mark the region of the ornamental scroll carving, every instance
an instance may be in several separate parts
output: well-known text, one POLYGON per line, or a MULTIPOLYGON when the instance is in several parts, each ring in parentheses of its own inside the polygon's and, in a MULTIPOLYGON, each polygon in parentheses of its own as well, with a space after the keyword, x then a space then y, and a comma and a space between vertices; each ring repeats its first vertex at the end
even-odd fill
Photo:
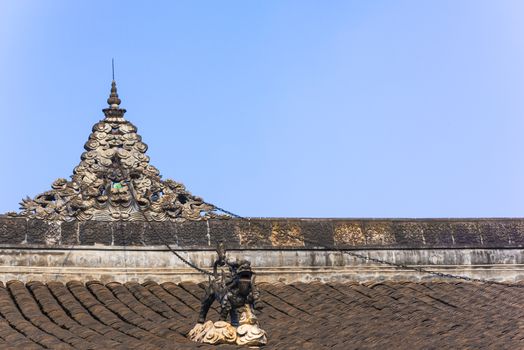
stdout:
POLYGON ((75 167, 70 181, 62 178, 54 181, 49 191, 40 194, 33 198, 22 199, 19 216, 49 220, 71 221, 76 220, 123 220, 128 221, 139 220, 164 221, 203 220, 216 217, 225 217, 214 213, 214 207, 204 202, 202 198, 195 196, 188 192, 183 184, 172 180, 162 180, 159 171, 150 164, 150 160, 146 153, 148 147, 137 132, 137 128, 124 118, 125 109, 121 109, 114 80, 108 102, 110 107, 103 110, 105 118, 93 126, 90 136, 84 147, 85 151, 81 156, 81 162, 75 167))

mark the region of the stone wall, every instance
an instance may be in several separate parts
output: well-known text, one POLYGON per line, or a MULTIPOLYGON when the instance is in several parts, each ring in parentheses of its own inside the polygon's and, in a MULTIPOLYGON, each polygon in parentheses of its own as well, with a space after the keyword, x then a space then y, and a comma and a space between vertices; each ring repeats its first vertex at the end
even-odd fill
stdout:
POLYGON ((518 218, 490 219, 290 219, 285 218, 273 219, 252 219, 244 220, 236 219, 178 223, 162 222, 111 222, 97 221, 53 223, 35 219, 13 218, 0 215, 0 245, 12 244, 47 245, 65 245, 148 246, 161 245, 164 241, 180 247, 197 248, 208 248, 223 240, 229 248, 258 249, 288 249, 321 247, 360 248, 479 248, 524 247, 524 219, 518 218))
MULTIPOLYGON (((72 280, 88 281, 92 280, 125 282, 130 281, 142 282, 150 280, 160 283, 170 281, 178 282, 183 281, 203 282, 208 278, 187 266, 171 252, 161 247, 138 248, 110 247, 91 247, 82 246, 67 248, 48 248, 30 247, 26 249, 8 248, 0 248, 0 281, 17 280, 26 282, 34 280, 66 282, 72 280)), ((258 250, 229 250, 229 258, 246 258, 250 260, 260 282, 282 282, 286 283, 318 281, 327 282, 401 280, 415 281, 435 278, 434 276, 362 260, 337 251, 323 250, 286 250, 270 249, 258 250)), ((360 254, 384 260, 437 271, 465 276, 511 282, 524 281, 524 249, 379 249, 356 250, 360 254)), ((209 271, 216 254, 214 250, 180 250, 179 253, 194 264, 209 271)))
POLYGON ((269 282, 324 281, 356 280, 361 281, 378 281, 387 279, 414 280, 434 278, 428 275, 363 260, 335 250, 341 248, 394 263, 477 278, 485 278, 503 281, 524 281, 524 219, 287 219, 211 220, 207 222, 168 223, 120 222, 64 222, 60 224, 2 216, 0 220, 0 280, 66 280, 138 281, 153 280, 158 282, 187 280, 203 281, 206 277, 189 268, 164 246, 160 236, 185 257, 201 268, 209 268, 215 256, 214 248, 218 241, 224 241, 232 257, 245 257, 251 260, 260 280, 269 282))

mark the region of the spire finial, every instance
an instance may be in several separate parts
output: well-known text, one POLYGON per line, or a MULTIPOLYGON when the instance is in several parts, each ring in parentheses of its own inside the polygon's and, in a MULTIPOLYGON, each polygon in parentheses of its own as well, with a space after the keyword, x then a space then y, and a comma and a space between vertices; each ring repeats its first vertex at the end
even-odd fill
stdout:
POLYGON ((126 110, 119 107, 121 101, 118 95, 117 91, 115 78, 114 73, 114 59, 112 59, 112 77, 111 90, 109 98, 107 99, 107 103, 110 104, 108 108, 103 109, 104 115, 105 113, 106 118, 109 118, 117 120, 121 120, 126 110))
POLYGON ((115 79, 114 74, 114 58, 112 58, 112 79, 111 92, 109 97, 107 101, 110 106, 111 109, 118 109, 121 102, 121 101, 118 97, 115 79))
POLYGON ((118 109, 121 102, 121 101, 119 98, 117 93, 116 82, 113 80, 111 84, 111 90, 109 98, 107 100, 108 104, 109 104, 111 109, 118 109))

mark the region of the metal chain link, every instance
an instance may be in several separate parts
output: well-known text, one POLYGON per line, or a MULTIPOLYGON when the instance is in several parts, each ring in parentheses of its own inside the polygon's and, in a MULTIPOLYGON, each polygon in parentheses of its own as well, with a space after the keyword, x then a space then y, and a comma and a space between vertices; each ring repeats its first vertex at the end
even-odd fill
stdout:
MULTIPOLYGON (((167 242, 162 235, 159 234, 151 223, 151 220, 148 220, 145 214, 142 209, 138 206, 139 211, 144 219, 144 220, 155 234, 170 251, 179 259, 188 266, 205 275, 213 275, 212 273, 199 267, 187 259, 186 259, 173 249, 171 247, 167 242)), ((138 203, 137 199, 134 193, 134 188, 130 188, 131 195, 136 203, 138 203)), ((119 168, 123 173, 127 173, 120 164, 119 168)), ((130 183, 131 187, 133 185, 130 183)))
MULTIPOLYGON (((306 239, 305 237, 300 237, 287 233, 288 237, 301 239, 305 242, 321 247, 325 249, 335 250, 347 255, 360 259, 394 267, 399 269, 415 271, 443 278, 447 278, 482 283, 490 285, 498 285, 510 287, 524 288, 524 284, 517 284, 500 282, 496 281, 457 275, 435 271, 419 267, 414 267, 396 263, 360 254, 347 250, 335 247, 326 246, 318 242, 306 239)), ((139 206, 139 211, 153 232, 172 253, 185 264, 197 271, 205 275, 212 275, 212 273, 199 267, 187 259, 182 256, 169 245, 162 235, 159 234, 151 223, 151 220, 148 220, 145 214, 139 206)), ((202 202, 217 210, 236 218, 251 221, 247 218, 239 215, 223 208, 207 202, 202 202)), ((68 200, 63 202, 58 208, 62 208, 76 197, 72 197, 68 200)), ((134 188, 130 192, 136 203, 136 199, 134 192, 134 188)), ((88 186, 98 179, 94 179, 84 187, 88 186)), ((69 248, 71 251, 75 245, 69 248)), ((121 171, 125 169, 120 166, 121 171)))
MULTIPOLYGON (((360 259, 394 267, 398 269, 410 270, 444 278, 456 279, 465 281, 482 283, 490 285, 499 285, 509 287, 524 288, 524 284, 508 283, 484 279, 451 274, 431 270, 420 267, 414 267, 403 264, 399 264, 384 260, 356 253, 348 250, 335 247, 330 247, 314 241, 287 233, 286 235, 291 238, 300 239, 307 243, 324 248, 324 249, 335 250, 353 257, 360 259)), ((250 221, 250 219, 239 215, 210 203, 204 202, 217 210, 236 218, 250 221)), ((259 224, 255 222, 252 224, 259 224)))
MULTIPOLYGON (((213 275, 212 273, 197 266, 188 260, 186 259, 173 249, 171 247, 167 242, 156 230, 151 224, 139 206, 139 211, 154 233, 171 252, 184 263, 190 267, 203 274, 208 275, 213 275)), ((55 275, 55 280, 57 279, 59 274, 63 268, 71 252, 76 245, 76 243, 71 245, 68 249, 68 253, 65 258, 61 268, 55 275)), ((76 198, 76 196, 72 196, 67 200, 63 201, 55 210, 59 210, 65 206, 70 202, 76 198)), ((94 183, 99 178, 97 177, 91 181, 86 184, 82 184, 84 188, 88 187, 94 183)), ((124 256, 126 253, 127 239, 124 238, 124 256)), ((136 203, 136 198, 133 191, 130 192, 136 203)), ((127 264, 125 268, 126 279, 127 281, 127 264)), ((121 165, 119 167, 122 171, 124 170, 121 165)), ((82 189, 80 188, 79 192, 81 193, 82 189)), ((123 260, 126 260, 125 255, 123 260)))
MULTIPOLYGON (((171 247, 166 241, 156 230, 151 224, 139 206, 139 211, 142 215, 144 217, 144 221, 148 223, 150 227, 155 234, 169 250, 183 262, 187 265, 199 272, 206 275, 212 275, 212 273, 197 266, 182 256, 177 252, 171 248, 171 247)), ((76 196, 71 196, 68 200, 64 201, 54 210, 60 209, 67 205, 70 201, 74 200, 76 196)), ((76 244, 72 244, 68 249, 68 253, 65 258, 63 265, 65 265, 65 262, 76 244)), ((94 183, 98 178, 98 177, 87 183, 83 185, 84 188, 88 187, 94 183)), ((124 239, 124 254, 126 251, 127 241, 128 240, 124 239)), ((136 198, 133 191, 130 192, 136 203, 136 198)), ((59 278, 58 277, 60 271, 55 274, 55 279, 59 278)), ((121 165, 119 167, 122 171, 124 170, 121 165)), ((126 277, 127 275, 127 266, 126 268, 126 277)))
POLYGON ((145 215, 141 209, 139 209, 140 213, 143 215, 144 219, 155 234, 170 251, 179 259, 184 263, 195 270, 205 275, 213 276, 211 275, 214 275, 209 271, 203 269, 199 267, 187 259, 186 259, 173 249, 171 247, 167 242, 156 230, 152 224, 151 226, 151 221, 147 219, 145 215))

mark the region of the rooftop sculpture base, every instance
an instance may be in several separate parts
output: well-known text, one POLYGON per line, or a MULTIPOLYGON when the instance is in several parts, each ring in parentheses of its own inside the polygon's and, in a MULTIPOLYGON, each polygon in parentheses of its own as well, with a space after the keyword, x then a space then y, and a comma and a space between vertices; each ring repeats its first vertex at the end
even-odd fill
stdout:
POLYGON ((260 328, 256 319, 251 313, 249 306, 246 305, 240 317, 240 323, 239 327, 233 327, 230 323, 223 321, 214 322, 210 320, 204 323, 197 323, 189 333, 188 338, 193 341, 212 345, 225 344, 252 346, 261 346, 267 344, 267 336, 265 331, 260 328))

